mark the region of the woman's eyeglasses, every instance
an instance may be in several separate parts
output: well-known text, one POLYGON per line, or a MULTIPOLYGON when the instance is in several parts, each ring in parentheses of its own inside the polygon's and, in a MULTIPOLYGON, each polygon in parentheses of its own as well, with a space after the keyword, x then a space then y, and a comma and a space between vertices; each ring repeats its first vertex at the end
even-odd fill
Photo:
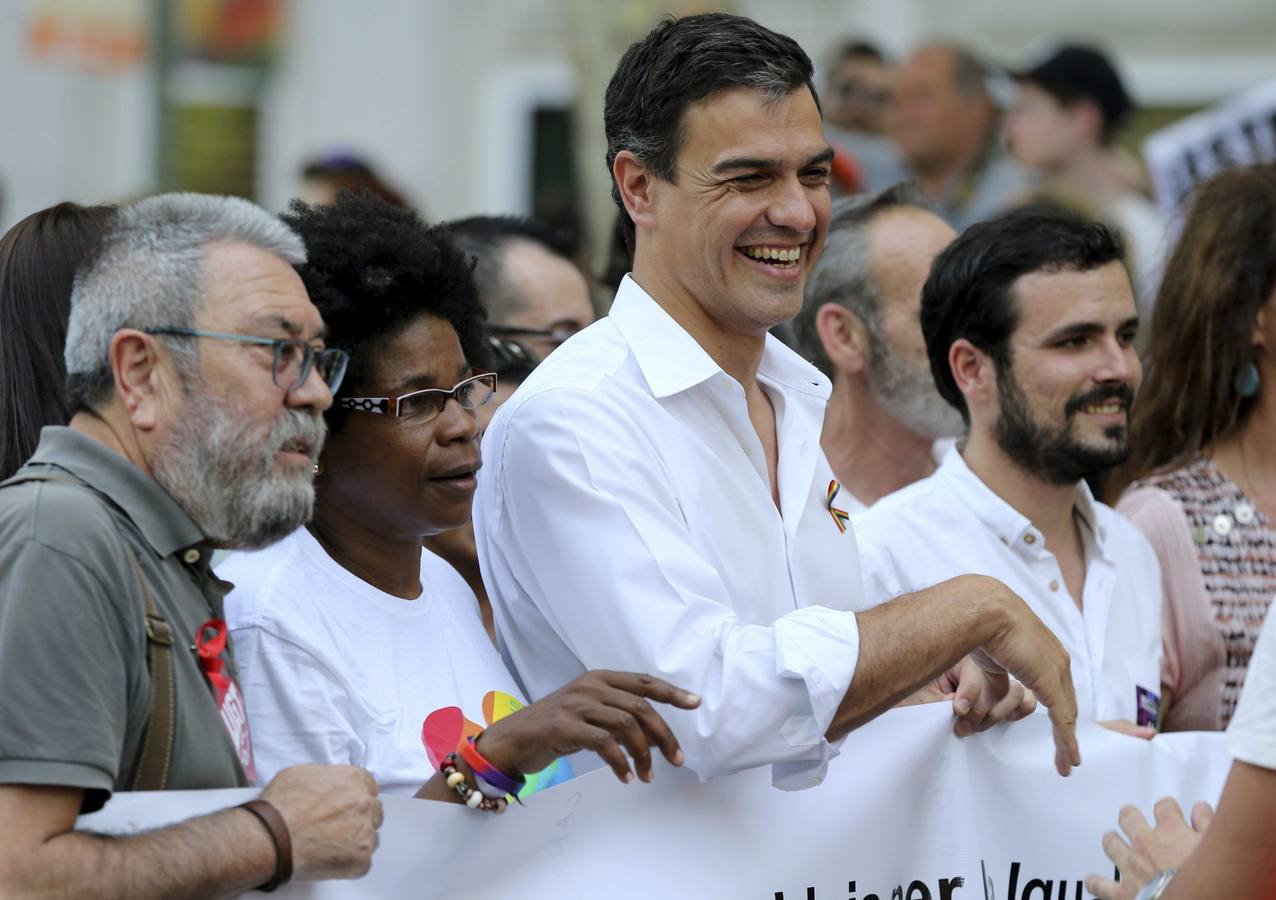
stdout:
POLYGON ((438 417, 444 409, 449 399, 455 399, 464 410, 472 411, 491 400, 497 385, 497 374, 488 372, 481 372, 466 378, 450 389, 429 388, 415 391, 395 397, 338 397, 336 403, 339 408, 392 416, 418 424, 424 424, 438 417))

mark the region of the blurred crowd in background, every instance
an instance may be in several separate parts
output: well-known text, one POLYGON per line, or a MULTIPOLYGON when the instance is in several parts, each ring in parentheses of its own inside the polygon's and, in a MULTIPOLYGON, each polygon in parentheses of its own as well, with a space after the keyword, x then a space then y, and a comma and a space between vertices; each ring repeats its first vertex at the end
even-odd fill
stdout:
MULTIPOLYGON (((598 118, 604 84, 622 50, 664 15, 701 12, 704 3, 538 1, 458 3, 391 1, 354 15, 340 2, 272 0, 23 0, 0 14, 0 78, 22 89, 3 93, 0 109, 9 125, 0 155, 0 227, 60 200, 118 202, 169 189, 247 196, 272 210, 318 186, 368 185, 439 220, 478 214, 530 215, 569 234, 588 269, 612 283, 622 264, 611 258, 612 210, 598 118)), ((1151 130, 1276 75, 1266 49, 1276 18, 1262 3, 1234 0, 1210 11, 1185 2, 1079 3, 1059 11, 981 0, 956 6, 927 0, 829 2, 806 0, 777 12, 758 3, 717 4, 793 35, 816 62, 830 139, 841 151, 836 179, 842 191, 876 190, 912 173, 955 228, 1040 191, 1103 214, 1127 235, 1144 297, 1153 289, 1161 220, 1152 215, 1139 146, 1151 130)))

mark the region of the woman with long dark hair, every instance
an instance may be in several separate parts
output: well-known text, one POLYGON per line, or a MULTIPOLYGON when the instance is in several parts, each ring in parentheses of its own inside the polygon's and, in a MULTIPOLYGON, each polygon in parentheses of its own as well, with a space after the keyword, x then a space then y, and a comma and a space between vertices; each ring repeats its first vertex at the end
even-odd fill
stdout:
POLYGON ((94 249, 115 214, 114 206, 85 206, 64 202, 27 216, 0 238, 0 481, 12 475, 33 452, 43 426, 66 424, 68 413, 64 390, 66 376, 63 355, 73 281, 77 270, 94 249))
POLYGON ((1243 685, 1247 665, 1276 588, 1276 342, 1276 166, 1262 165, 1226 171, 1198 188, 1178 244, 1168 264, 1153 314, 1142 390, 1134 407, 1131 460, 1113 477, 1112 496, 1133 483, 1117 507, 1143 531, 1155 547, 1163 570, 1165 650, 1163 724, 1173 730, 1218 730, 1227 726, 1243 685))

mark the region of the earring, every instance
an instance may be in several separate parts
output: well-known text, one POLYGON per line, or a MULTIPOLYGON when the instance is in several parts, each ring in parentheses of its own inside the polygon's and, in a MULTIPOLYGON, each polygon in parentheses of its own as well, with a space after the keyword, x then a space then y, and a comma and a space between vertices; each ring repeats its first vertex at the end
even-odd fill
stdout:
POLYGON ((1237 394, 1243 398, 1252 398, 1258 393, 1261 383, 1258 366, 1251 360, 1237 373, 1233 383, 1233 387, 1237 394))
POLYGON ((323 463, 321 459, 313 465, 313 475, 317 477, 318 475, 322 474, 323 470, 323 463))

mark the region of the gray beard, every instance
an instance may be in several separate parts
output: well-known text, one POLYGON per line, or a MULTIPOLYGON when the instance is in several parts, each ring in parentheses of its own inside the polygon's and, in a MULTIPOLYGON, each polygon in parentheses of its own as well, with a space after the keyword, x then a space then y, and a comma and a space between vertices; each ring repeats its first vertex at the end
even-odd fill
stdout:
POLYGON ((931 440, 961 436, 966 430, 960 413, 939 394, 929 370, 918 370, 896 354, 884 340, 873 336, 868 382, 871 394, 882 408, 914 433, 931 440))
POLYGON ((266 436, 261 436, 253 425, 241 422, 234 409, 225 409, 209 399, 206 390, 197 398, 187 391, 186 408, 172 429, 158 442, 151 466, 154 479, 169 492, 210 541, 225 548, 255 549, 269 545, 289 534, 309 520, 314 508, 313 471, 309 468, 296 472, 278 472, 275 453, 293 438, 308 438, 312 459, 317 460, 326 431, 322 417, 317 413, 285 408, 266 436))

